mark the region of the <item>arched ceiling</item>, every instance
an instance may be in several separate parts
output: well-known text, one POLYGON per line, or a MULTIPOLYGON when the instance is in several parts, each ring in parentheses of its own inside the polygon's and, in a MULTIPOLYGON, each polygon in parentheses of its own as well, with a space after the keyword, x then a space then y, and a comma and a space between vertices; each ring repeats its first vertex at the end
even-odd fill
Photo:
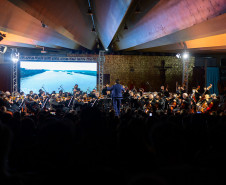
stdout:
POLYGON ((34 48, 38 46, 53 48, 70 49, 78 50, 84 48, 91 50, 95 49, 99 41, 105 50, 109 46, 112 50, 119 51, 123 50, 130 51, 155 52, 167 52, 172 53, 184 49, 184 42, 187 48, 194 52, 226 52, 226 0, 63 0, 1 0, 0 13, 0 32, 7 35, 0 43, 2 45, 34 48), (89 2, 93 13, 93 16, 87 14, 89 2), (93 22, 96 29, 96 33, 91 31, 93 27, 93 22), (42 27, 43 22, 48 27, 42 27), (124 29, 125 23, 129 29, 124 29))

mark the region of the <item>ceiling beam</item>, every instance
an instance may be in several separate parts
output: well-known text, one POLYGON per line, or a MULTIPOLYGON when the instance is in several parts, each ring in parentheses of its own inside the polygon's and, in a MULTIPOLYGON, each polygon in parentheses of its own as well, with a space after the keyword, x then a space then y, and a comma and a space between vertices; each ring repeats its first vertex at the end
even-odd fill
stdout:
POLYGON ((96 37, 94 33, 91 33, 92 25, 92 21, 90 17, 86 14, 88 7, 88 2, 84 0, 68 0, 64 1, 60 0, 32 0, 34 1, 28 0, 8 0, 26 12, 40 21, 42 20, 43 22, 60 34, 86 48, 91 49, 95 46, 95 39, 96 37))
POLYGON ((108 47, 115 35, 121 23, 127 12, 127 11, 131 4, 132 0, 106 0, 102 1, 98 0, 93 0, 93 4, 91 4, 91 6, 93 5, 94 12, 95 12, 94 16, 95 16, 96 23, 95 23, 99 33, 99 37, 105 49, 108 47))
POLYGON ((0 30, 3 31, 26 38, 34 40, 51 45, 54 45, 62 47, 74 49, 80 46, 73 41, 56 32, 52 29, 48 27, 49 28, 43 28, 41 22, 6 0, 2 0, 1 3, 0 10, 1 14, 0 19, 0 26, 1 24, 0 30))
MULTIPOLYGON (((211 29, 210 27, 213 26, 208 22, 221 14, 225 13, 226 9, 226 5, 225 0, 206 1, 200 0, 172 0, 168 1, 166 0, 162 0, 154 7, 148 12, 137 22, 129 28, 127 32, 120 39, 120 41, 117 45, 118 49, 122 50, 130 48, 133 50, 138 49, 142 49, 150 47, 154 47, 164 45, 175 43, 185 40, 190 40, 196 37, 197 39, 200 32, 204 31, 208 32, 208 30, 196 30, 198 33, 189 31, 185 33, 181 31, 195 26, 207 21, 208 25, 204 26, 203 28, 207 27, 211 29)), ((226 26, 221 25, 221 28, 226 26)))

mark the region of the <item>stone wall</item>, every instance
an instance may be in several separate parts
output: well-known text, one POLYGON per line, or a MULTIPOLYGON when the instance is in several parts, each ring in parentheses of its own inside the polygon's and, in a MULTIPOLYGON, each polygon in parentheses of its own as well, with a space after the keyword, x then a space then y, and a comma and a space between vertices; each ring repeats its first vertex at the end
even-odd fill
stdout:
MULTIPOLYGON (((164 60, 165 62, 165 67, 173 67, 167 69, 165 74, 166 76, 166 83, 168 86, 170 91, 175 91, 177 81, 181 85, 182 77, 182 64, 181 59, 177 59, 176 57, 168 56, 145 56, 123 55, 105 55, 104 74, 110 74, 110 85, 114 84, 115 80, 119 78, 122 84, 126 85, 131 88, 131 87, 135 86, 136 88, 141 87, 145 88, 146 91, 152 91, 159 90, 162 82, 160 75, 160 72, 158 68, 155 67, 161 67, 161 61, 164 60)), ((189 68, 189 79, 191 83, 193 72, 194 62, 194 58, 191 58, 189 68)))

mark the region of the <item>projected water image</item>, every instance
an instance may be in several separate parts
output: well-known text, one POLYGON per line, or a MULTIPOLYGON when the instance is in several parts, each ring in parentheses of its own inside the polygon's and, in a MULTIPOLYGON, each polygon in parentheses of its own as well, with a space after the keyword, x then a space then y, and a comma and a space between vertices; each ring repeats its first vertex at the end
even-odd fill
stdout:
POLYGON ((43 87, 47 92, 51 93, 54 91, 58 92, 62 87, 64 91, 68 92, 72 92, 72 90, 75 84, 78 84, 79 88, 84 92, 88 91, 92 91, 96 86, 97 80, 97 63, 67 62, 20 62, 21 87, 21 91, 28 93, 32 90, 36 93, 43 87))

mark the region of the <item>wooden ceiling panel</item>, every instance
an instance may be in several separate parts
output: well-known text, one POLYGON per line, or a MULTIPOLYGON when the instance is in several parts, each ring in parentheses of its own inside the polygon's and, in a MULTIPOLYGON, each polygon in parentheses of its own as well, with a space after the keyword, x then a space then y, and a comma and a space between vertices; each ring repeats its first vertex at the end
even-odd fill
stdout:
POLYGON ((53 48, 59 48, 80 49, 84 47, 91 50, 95 48, 98 36, 105 49, 111 44, 113 44, 113 50, 118 50, 150 52, 176 52, 184 49, 184 45, 179 43, 185 42, 189 50, 196 52, 208 52, 212 50, 214 52, 221 52, 225 51, 226 33, 226 0, 149 0, 90 0, 96 29, 97 33, 91 32, 93 25, 92 18, 87 12, 89 5, 88 0, 11 0, 1 0, 0 32, 6 32, 7 37, 1 42, 1 44, 25 47, 34 47, 38 45, 53 48), (43 29, 41 21, 48 26, 43 29), (124 30, 124 23, 127 23, 128 29, 124 30), (141 12, 136 12, 138 6, 141 12), (119 38, 116 43, 115 37, 119 38))
MULTIPOLYGON (((197 0, 169 0, 160 0, 160 2, 140 19, 136 24, 130 26, 129 30, 123 35, 118 44, 118 49, 121 50, 130 48, 139 49, 135 47, 158 39, 159 39, 188 28, 201 23, 204 21, 209 20, 220 15, 225 12, 226 8, 226 1, 224 0, 209 1, 197 0)), ((164 45, 165 43, 160 42, 159 45, 164 45)), ((175 43, 179 41, 174 41, 175 43)))
MULTIPOLYGON (((43 28, 41 22, 27 13, 8 1, 6 0, 2 0, 1 3, 0 10, 1 14, 0 19, 0 31, 4 31, 12 34, 24 37, 28 39, 35 40, 41 42, 46 43, 50 45, 54 45, 67 48, 73 48, 73 49, 78 47, 80 46, 73 41, 56 32, 52 29, 48 27, 49 28, 43 28)), ((28 40, 28 44, 30 44, 29 42, 28 40)))
POLYGON ((152 41, 127 49, 129 50, 133 50, 146 49, 154 47, 162 46, 192 40, 217 35, 226 33, 226 26, 225 22, 226 18, 226 14, 224 14, 203 22, 186 29, 173 33, 152 41))
POLYGON ((92 22, 91 17, 86 14, 88 7, 88 1, 84 0, 67 0, 65 1, 59 0, 11 0, 9 1, 13 3, 34 17, 41 21, 41 20, 50 27, 54 29, 59 33, 65 36, 70 39, 75 41, 84 47, 89 48, 87 49, 92 49, 95 43, 95 38, 96 38, 95 34, 91 32, 92 26, 92 22))
POLYGON ((98 0, 94 0, 93 2, 94 12, 96 23, 101 41, 104 47, 107 48, 111 42, 121 23, 132 1, 133 0, 108 0, 102 1, 98 0))

